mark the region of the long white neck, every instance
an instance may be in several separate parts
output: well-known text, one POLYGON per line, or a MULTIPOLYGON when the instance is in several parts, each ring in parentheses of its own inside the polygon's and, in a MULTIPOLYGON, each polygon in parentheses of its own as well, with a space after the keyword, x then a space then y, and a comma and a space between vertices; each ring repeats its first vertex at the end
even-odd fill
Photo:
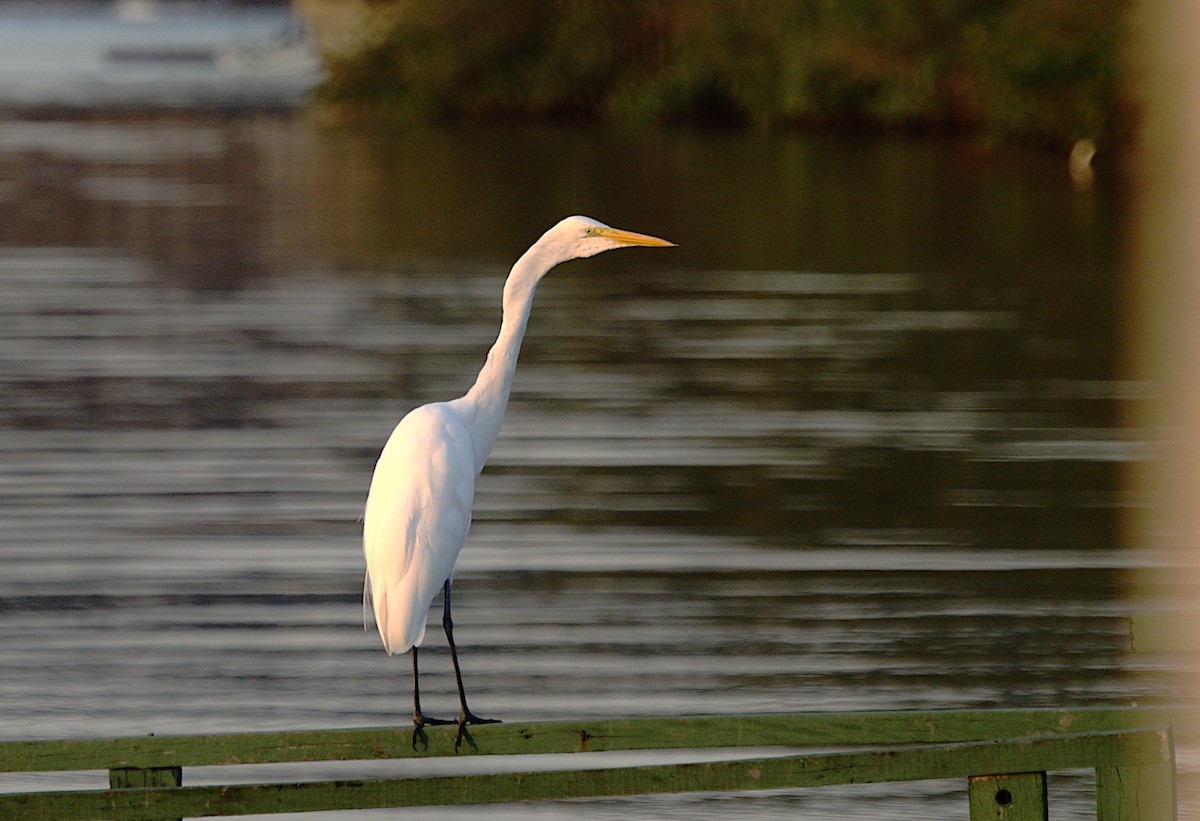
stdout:
POLYGON ((472 388, 456 402, 464 413, 473 443, 476 472, 481 471, 498 437, 509 397, 511 387, 537 284, 555 262, 546 260, 542 251, 536 244, 520 258, 511 270, 504 287, 502 324, 498 335, 472 388))

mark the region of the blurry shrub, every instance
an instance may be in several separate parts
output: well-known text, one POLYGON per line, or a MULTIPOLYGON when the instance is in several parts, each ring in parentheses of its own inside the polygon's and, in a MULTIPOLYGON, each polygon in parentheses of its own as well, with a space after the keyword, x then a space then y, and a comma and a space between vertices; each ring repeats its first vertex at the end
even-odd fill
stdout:
POLYGON ((349 116, 405 121, 504 116, 570 116, 625 122, 722 121, 766 125, 822 122, 977 129, 994 136, 1048 139, 1112 138, 1121 106, 1121 49, 1125 0, 786 0, 374 0, 370 32, 352 49, 328 57, 328 76, 321 98, 349 116))

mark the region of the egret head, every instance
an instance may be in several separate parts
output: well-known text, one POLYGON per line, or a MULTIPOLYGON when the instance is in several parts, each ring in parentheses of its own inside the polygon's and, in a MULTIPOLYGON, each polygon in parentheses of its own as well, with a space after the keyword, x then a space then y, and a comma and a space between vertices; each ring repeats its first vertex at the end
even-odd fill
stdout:
POLYGON ((671 247, 674 243, 654 237, 611 227, 591 218, 582 216, 571 216, 561 221, 544 234, 536 245, 545 246, 546 252, 559 262, 571 259, 590 257, 602 252, 619 248, 640 246, 647 247, 671 247))

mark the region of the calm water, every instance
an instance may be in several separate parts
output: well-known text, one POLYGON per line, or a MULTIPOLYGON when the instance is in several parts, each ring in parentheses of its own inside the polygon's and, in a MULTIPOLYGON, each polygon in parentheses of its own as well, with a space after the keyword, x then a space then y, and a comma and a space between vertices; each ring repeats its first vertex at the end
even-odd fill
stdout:
MULTIPOLYGON (((511 721, 618 715, 1143 703, 1176 697, 1164 659, 1128 655, 1127 616, 1171 592, 1130 585, 1130 571, 1160 560, 1122 535, 1132 499, 1122 477, 1147 448, 1119 423, 1122 403, 1145 388, 1119 377, 1122 203, 1111 187, 1074 191, 1058 158, 1001 157, 918 141, 676 133, 638 137, 551 128, 365 135, 316 128, 294 118, 158 119, 0 122, 0 738, 42 738, 405 724, 410 708, 407 658, 388 658, 361 625, 360 513, 377 451, 410 406, 463 393, 498 329, 500 288, 509 263, 553 221, 576 211, 679 242, 673 251, 627 251, 559 268, 540 287, 503 434, 477 489, 476 523, 459 565, 455 616, 473 708, 511 721)), ((752 798, 657 798, 505 809, 496 816, 676 817, 718 812, 741 817, 922 817, 967 809, 961 783, 808 792, 752 798)), ((432 630, 424 667, 425 708, 435 715, 455 708, 448 654, 432 630)), ((1087 778, 1056 780, 1065 818, 1088 813, 1087 778)), ((418 764, 385 764, 371 774, 417 771, 418 764)))

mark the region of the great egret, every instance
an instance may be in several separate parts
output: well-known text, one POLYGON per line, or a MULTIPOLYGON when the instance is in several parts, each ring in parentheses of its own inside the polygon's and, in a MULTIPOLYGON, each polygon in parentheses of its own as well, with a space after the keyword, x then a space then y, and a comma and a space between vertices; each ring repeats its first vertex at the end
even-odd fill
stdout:
POLYGON ((475 481, 492 449, 501 426, 536 287, 544 275, 561 262, 624 247, 674 245, 659 238, 613 228, 590 218, 572 215, 551 228, 515 262, 504 285, 501 329, 472 388, 461 398, 424 405, 409 412, 394 429, 376 464, 365 507, 363 545, 366 564, 364 616, 371 600, 380 637, 389 656, 412 650, 414 749, 422 726, 457 723, 456 749, 468 724, 495 723, 475 715, 468 708, 455 644, 451 616, 451 576, 471 522, 475 481), (451 653, 461 707, 457 722, 425 717, 420 704, 417 648, 423 643, 431 602, 440 589, 444 593, 443 626, 451 653))

